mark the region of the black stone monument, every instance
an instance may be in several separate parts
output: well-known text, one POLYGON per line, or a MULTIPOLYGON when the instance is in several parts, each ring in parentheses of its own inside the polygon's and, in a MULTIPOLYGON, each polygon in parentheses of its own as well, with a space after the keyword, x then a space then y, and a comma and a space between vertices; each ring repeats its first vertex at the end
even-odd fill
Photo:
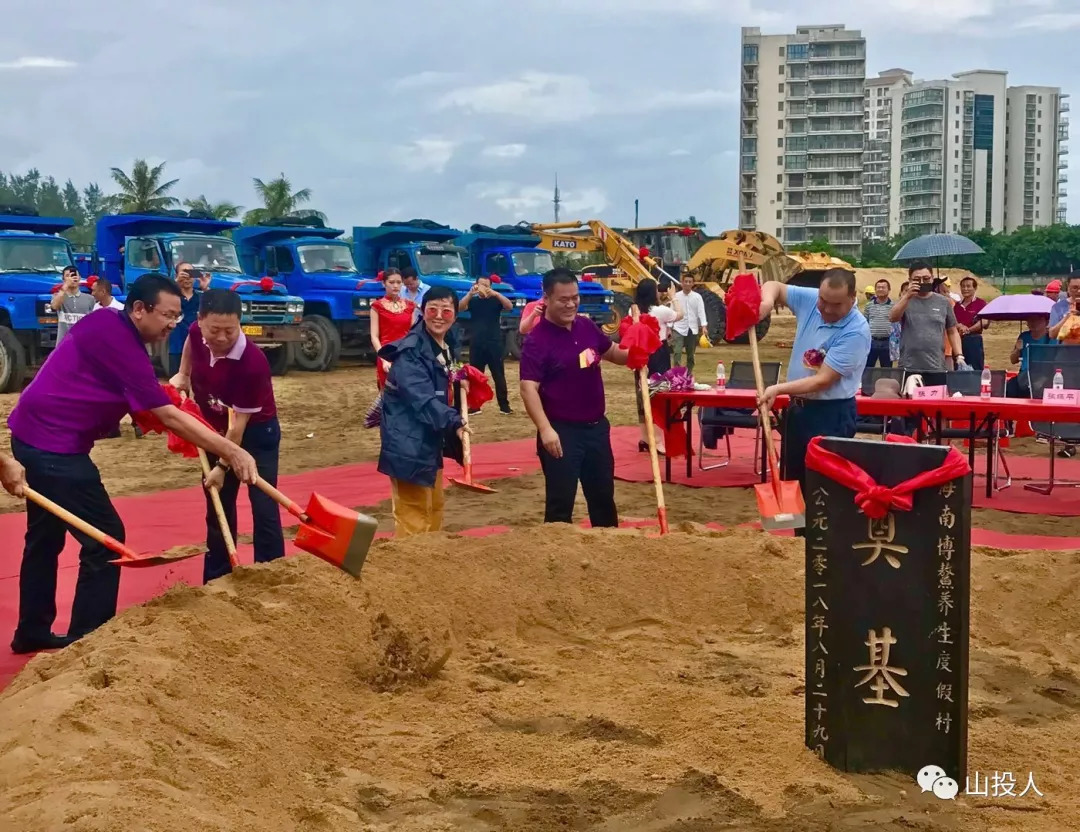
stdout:
MULTIPOLYGON (((966 777, 970 566, 971 474, 913 494, 912 511, 893 510, 880 520, 869 518, 855 506, 853 491, 811 468, 806 471, 806 744, 834 768, 850 772, 900 771, 914 776, 926 765, 937 765, 961 785, 966 777)), ((821 446, 855 464, 881 486, 892 487, 943 464, 947 447, 828 438, 821 446)))

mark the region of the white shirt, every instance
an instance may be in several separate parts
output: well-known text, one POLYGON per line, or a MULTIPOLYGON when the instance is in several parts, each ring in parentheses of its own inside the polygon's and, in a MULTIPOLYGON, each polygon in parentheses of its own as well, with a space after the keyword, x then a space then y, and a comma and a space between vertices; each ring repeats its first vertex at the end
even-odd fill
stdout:
POLYGON ((112 309, 124 309, 124 304, 120 302, 114 297, 110 299, 110 303, 108 307, 103 307, 99 302, 95 306, 94 311, 107 308, 112 309))
POLYGON ((662 342, 667 340, 669 332, 669 327, 675 320, 677 316, 676 312, 670 308, 665 306, 654 306, 649 308, 649 314, 659 322, 659 337, 662 342))
POLYGON ((707 329, 707 318, 703 299, 699 293, 693 290, 688 294, 681 291, 675 295, 676 300, 683 312, 683 318, 672 326, 674 331, 680 335, 685 336, 691 333, 697 335, 702 331, 707 329))

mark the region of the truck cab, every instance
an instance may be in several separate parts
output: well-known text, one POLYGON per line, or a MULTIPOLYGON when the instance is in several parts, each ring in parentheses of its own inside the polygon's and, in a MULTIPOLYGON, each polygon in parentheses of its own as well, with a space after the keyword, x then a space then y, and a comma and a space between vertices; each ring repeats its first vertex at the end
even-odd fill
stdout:
POLYGON ((268 275, 284 283, 289 292, 303 298, 304 308, 300 342, 296 345, 294 358, 298 368, 308 371, 332 370, 342 355, 361 356, 372 353, 370 338, 370 310, 372 302, 384 295, 382 284, 373 279, 361 279, 350 246, 342 238, 343 230, 324 227, 320 219, 286 218, 258 226, 247 226, 237 229, 233 234, 242 267, 247 273, 268 275))
POLYGON ((75 225, 74 220, 67 218, 41 217, 33 209, 0 208, 0 393, 19 392, 30 370, 41 365, 56 343, 58 316, 49 306, 55 288, 61 283, 63 269, 75 264, 73 252, 67 240, 60 235, 75 225))
MULTIPOLYGON (((540 238, 517 226, 504 226, 498 229, 488 229, 483 226, 473 225, 468 233, 457 237, 453 242, 468 251, 468 265, 471 276, 497 275, 502 282, 510 285, 529 302, 540 300, 543 294, 543 275, 555 267, 550 252, 537 248, 540 238)), ((604 325, 611 317, 615 294, 597 283, 584 279, 578 284, 581 301, 578 313, 587 316, 599 325, 604 325)), ((520 355, 520 336, 516 329, 507 338, 507 353, 514 358, 520 355)))
POLYGON ((275 375, 284 375, 292 361, 293 345, 301 339, 300 326, 303 315, 303 299, 289 294, 285 286, 268 277, 245 272, 240 263, 235 243, 225 233, 241 227, 239 223, 189 215, 182 211, 109 215, 99 219, 96 226, 96 255, 103 274, 115 285, 124 286, 147 272, 156 271, 172 276, 177 263, 187 262, 211 277, 210 287, 236 291, 242 298, 242 330, 247 337, 265 350, 275 375))
MULTIPOLYGON (((475 281, 466 268, 463 256, 468 254, 467 250, 451 242, 461 235, 460 231, 425 220, 415 220, 408 223, 388 222, 376 227, 353 227, 353 249, 356 262, 363 274, 374 275, 379 271, 389 267, 416 269, 419 279, 429 286, 441 286, 452 289, 460 301, 467 293, 475 281)), ((516 333, 526 298, 511 286, 495 286, 513 305, 513 309, 502 316, 501 325, 504 333, 516 333)), ((468 333, 469 313, 465 310, 458 319, 468 333)))

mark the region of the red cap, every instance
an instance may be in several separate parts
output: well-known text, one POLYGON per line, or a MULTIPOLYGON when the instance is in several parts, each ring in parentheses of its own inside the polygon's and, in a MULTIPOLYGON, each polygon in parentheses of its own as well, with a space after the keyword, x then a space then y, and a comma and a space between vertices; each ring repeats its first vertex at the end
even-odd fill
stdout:
POLYGON ((1060 281, 1055 279, 1048 283, 1046 287, 1045 291, 1050 292, 1056 291, 1060 292, 1062 288, 1060 281))

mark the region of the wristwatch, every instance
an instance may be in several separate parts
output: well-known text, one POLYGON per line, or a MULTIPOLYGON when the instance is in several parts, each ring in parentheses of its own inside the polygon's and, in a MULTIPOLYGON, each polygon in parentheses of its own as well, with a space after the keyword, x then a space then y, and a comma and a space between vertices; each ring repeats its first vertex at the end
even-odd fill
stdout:
POLYGON ((230 468, 230 464, 220 458, 216 463, 216 467, 221 469, 227 472, 230 468))

